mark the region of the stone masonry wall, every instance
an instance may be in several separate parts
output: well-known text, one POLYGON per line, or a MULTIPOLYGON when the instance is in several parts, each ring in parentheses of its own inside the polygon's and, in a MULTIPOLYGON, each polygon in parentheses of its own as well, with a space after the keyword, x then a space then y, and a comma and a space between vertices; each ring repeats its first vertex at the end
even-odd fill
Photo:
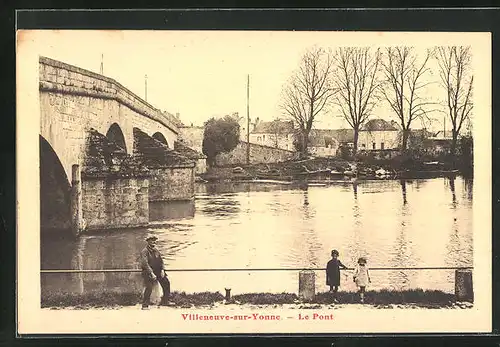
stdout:
POLYGON ((149 183, 147 178, 131 178, 111 179, 101 178, 97 179, 87 180, 82 182, 82 189, 84 192, 82 199, 83 216, 88 230, 98 230, 128 227, 144 226, 148 224, 149 220, 149 210, 148 191, 149 183))
POLYGON ((194 198, 194 169, 191 167, 179 168, 156 168, 150 169, 151 173, 149 195, 149 201, 187 200, 194 198))
MULTIPOLYGON (((250 144, 250 164, 265 163, 272 163, 285 161, 293 159, 298 155, 294 152, 260 145, 254 144, 250 144)), ((240 141, 240 142, 234 150, 228 153, 222 153, 216 156, 216 166, 242 165, 246 164, 246 160, 247 142, 240 141)))

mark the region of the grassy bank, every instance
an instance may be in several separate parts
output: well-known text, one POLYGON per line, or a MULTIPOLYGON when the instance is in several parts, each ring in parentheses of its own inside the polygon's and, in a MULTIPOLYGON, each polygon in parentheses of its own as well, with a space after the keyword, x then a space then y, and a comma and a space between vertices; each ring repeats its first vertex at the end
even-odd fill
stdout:
MULTIPOLYGON (((82 294, 64 293, 43 293, 42 298, 42 307, 46 308, 53 307, 58 308, 62 307, 91 308, 126 306, 133 306, 141 303, 141 293, 135 292, 95 292, 82 294)), ((365 305, 373 305, 379 307, 391 305, 407 305, 432 308, 453 307, 457 305, 454 295, 436 290, 426 290, 417 289, 413 290, 395 291, 390 290, 368 291, 365 297, 365 305)), ((227 304, 276 305, 295 304, 299 305, 308 304, 315 304, 322 305, 335 303, 332 293, 318 293, 312 300, 306 301, 300 300, 296 294, 290 293, 247 293, 233 296, 227 304)), ((191 307, 208 306, 226 303, 224 296, 218 292, 206 292, 189 294, 184 292, 173 292, 170 300, 173 307, 191 307)), ((338 304, 352 304, 359 303, 358 293, 348 292, 339 292, 337 296, 338 304)))

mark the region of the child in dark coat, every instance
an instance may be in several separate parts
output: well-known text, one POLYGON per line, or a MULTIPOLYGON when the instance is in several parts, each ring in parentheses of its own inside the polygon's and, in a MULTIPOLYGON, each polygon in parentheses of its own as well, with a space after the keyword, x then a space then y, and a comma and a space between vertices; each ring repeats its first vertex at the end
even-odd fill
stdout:
POLYGON ((339 253, 337 250, 332 250, 331 254, 332 258, 327 264, 326 273, 326 284, 330 286, 330 291, 336 294, 340 285, 340 268, 347 269, 347 267, 338 259, 339 253))

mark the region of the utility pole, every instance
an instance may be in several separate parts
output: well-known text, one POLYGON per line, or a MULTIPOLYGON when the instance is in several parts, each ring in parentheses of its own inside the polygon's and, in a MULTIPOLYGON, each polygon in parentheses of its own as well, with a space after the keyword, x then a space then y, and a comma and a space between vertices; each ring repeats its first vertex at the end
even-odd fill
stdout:
POLYGON ((147 73, 145 76, 145 101, 147 101, 147 73))
POLYGON ((249 106, 249 75, 247 75, 247 154, 247 165, 251 164, 250 163, 250 144, 249 140, 250 128, 249 106))

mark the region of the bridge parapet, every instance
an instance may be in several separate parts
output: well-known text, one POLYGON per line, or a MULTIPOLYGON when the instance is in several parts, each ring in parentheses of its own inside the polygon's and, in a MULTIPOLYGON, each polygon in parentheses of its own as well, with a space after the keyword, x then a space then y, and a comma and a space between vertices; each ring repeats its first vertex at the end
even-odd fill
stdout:
POLYGON ((176 134, 178 134, 178 121, 174 116, 167 112, 163 112, 153 106, 135 94, 113 79, 84 69, 45 57, 39 57, 39 89, 42 91, 55 92, 64 94, 81 95, 90 96, 96 98, 113 99, 142 115, 162 124, 176 134))

